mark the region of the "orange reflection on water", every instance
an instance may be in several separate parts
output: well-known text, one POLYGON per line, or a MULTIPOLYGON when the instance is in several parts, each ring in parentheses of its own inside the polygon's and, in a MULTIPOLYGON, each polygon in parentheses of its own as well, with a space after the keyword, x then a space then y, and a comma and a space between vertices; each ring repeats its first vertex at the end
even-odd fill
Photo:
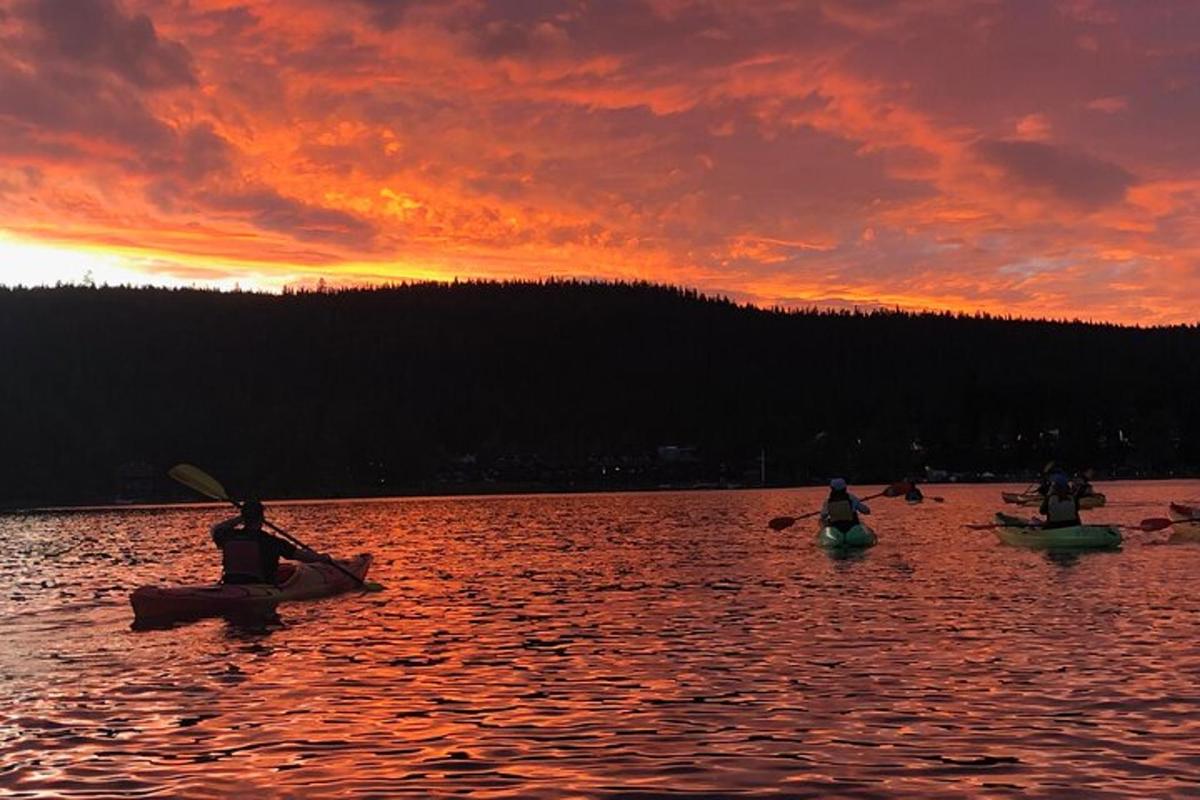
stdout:
MULTIPOLYGON (((245 629, 219 619, 141 633, 129 630, 128 591, 142 582, 193 582, 218 570, 205 530, 223 509, 168 509, 0 519, 0 563, 7 587, 0 630, 8 645, 0 656, 0 784, 15 792, 58 797, 137 792, 206 797, 258 791, 268 796, 412 796, 545 797, 834 795, 947 797, 996 791, 1164 796, 1186 792, 1199 759, 1194 618, 1200 606, 1191 588, 1200 546, 1153 546, 1168 535, 1130 535, 1123 550, 1062 559, 1000 545, 990 533, 964 530, 962 521, 985 521, 999 506, 999 487, 935 487, 947 502, 913 507, 884 499, 872 502, 880 545, 853 558, 836 558, 815 548, 808 527, 772 533, 765 520, 814 507, 818 490, 439 499, 279 505, 275 521, 326 550, 376 553, 372 575, 387 591, 281 606, 279 623, 245 629), (64 554, 52 545, 74 538, 82 543, 64 554)), ((1200 497, 1200 483, 1106 485, 1111 505, 1090 517, 1124 523, 1163 513, 1166 500, 1200 497)))

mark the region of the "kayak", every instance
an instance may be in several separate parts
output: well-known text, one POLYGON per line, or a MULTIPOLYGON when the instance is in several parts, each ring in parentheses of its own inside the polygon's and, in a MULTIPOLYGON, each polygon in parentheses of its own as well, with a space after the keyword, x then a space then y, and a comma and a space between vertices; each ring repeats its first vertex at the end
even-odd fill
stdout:
POLYGON ((1039 549, 1073 549, 1110 548, 1118 546, 1123 541, 1118 527, 1107 525, 1082 525, 1049 529, 1033 526, 1027 520, 1002 513, 996 513, 996 522, 1006 526, 995 529, 996 534, 1001 541, 1008 544, 1039 549))
POLYGON ((360 585, 373 559, 368 553, 336 562, 360 580, 356 581, 330 563, 281 563, 278 572, 279 582, 274 584, 216 584, 163 587, 159 586, 143 586, 133 591, 130 600, 136 620, 152 620, 191 619, 273 609, 279 602, 319 598, 344 592, 360 585))
POLYGON ((1037 498, 1040 502, 1040 495, 1032 494, 1033 495, 1009 492, 1001 492, 1002 499, 1005 503, 1021 505, 1027 499, 1037 498))
MULTIPOLYGON (((1200 521, 1172 525, 1171 541, 1200 541, 1200 521)), ((1172 502, 1169 506, 1170 518, 1173 520, 1200 519, 1200 507, 1181 504, 1172 502)))
POLYGON ((829 548, 869 547, 877 544, 877 536, 869 527, 862 523, 858 523, 844 532, 833 526, 823 526, 817 533, 817 544, 822 547, 829 548))

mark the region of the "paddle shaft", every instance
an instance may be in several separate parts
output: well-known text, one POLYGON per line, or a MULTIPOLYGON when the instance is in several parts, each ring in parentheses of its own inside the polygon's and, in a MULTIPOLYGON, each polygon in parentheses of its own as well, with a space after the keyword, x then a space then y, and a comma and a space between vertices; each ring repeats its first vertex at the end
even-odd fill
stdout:
MULTIPOLYGON (((1043 524, 1033 524, 1022 521, 1019 523, 989 523, 983 524, 967 523, 963 526, 972 530, 991 530, 999 528, 1019 528, 1033 530, 1057 530, 1054 528, 1048 528, 1043 524)), ((1099 527, 1109 527, 1127 529, 1141 528, 1133 526, 1111 523, 1102 523, 1099 527)))
MULTIPOLYGON (((311 552, 315 552, 304 543, 294 536, 268 520, 264 518, 263 521, 264 526, 283 537, 294 545, 311 552)), ((361 578, 348 570, 335 560, 331 558, 328 563, 353 580, 361 586, 365 586, 365 580, 361 578)), ((226 496, 226 500, 240 510, 243 508, 238 502, 226 496)))
MULTIPOLYGON (((820 508, 816 511, 810 512, 796 517, 792 517, 792 522, 784 527, 789 527, 795 524, 795 522, 813 517, 821 513, 820 508)), ((888 490, 887 490, 858 499, 860 503, 868 500, 875 499, 886 495, 888 490)))
MULTIPOLYGON (((301 541, 289 533, 264 518, 263 522, 266 527, 283 537, 293 544, 311 552, 316 552, 301 541)), ((361 586, 365 585, 364 579, 354 574, 344 567, 334 559, 330 558, 328 563, 353 580, 361 586)))

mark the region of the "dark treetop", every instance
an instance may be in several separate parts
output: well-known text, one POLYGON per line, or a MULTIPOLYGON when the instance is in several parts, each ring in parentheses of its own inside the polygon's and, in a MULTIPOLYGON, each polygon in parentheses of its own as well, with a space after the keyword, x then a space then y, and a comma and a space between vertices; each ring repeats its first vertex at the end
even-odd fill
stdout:
POLYGON ((121 288, 0 289, 0 506, 186 497, 162 475, 176 461, 191 461, 223 477, 233 491, 280 496, 758 483, 763 466, 769 484, 791 484, 843 474, 855 481, 894 480, 928 465, 971 474, 1035 470, 1052 457, 1068 468, 1096 467, 1103 476, 1194 471, 1200 462, 1200 329, 1193 326, 1151 329, 937 314, 767 311, 658 285, 573 282, 417 284, 380 289, 274 295, 121 288))

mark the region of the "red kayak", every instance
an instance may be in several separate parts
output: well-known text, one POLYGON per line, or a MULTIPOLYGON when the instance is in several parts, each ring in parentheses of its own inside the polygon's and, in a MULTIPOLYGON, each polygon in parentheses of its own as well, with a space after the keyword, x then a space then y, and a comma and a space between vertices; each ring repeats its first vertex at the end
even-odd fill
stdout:
POLYGON ((157 586, 142 586, 131 594, 130 600, 137 620, 157 620, 190 619, 213 616, 220 616, 269 609, 284 601, 318 598, 338 594, 361 586, 372 560, 370 554, 362 554, 353 558, 336 562, 360 580, 356 581, 330 563, 280 563, 277 584, 215 584, 165 587, 157 586))

